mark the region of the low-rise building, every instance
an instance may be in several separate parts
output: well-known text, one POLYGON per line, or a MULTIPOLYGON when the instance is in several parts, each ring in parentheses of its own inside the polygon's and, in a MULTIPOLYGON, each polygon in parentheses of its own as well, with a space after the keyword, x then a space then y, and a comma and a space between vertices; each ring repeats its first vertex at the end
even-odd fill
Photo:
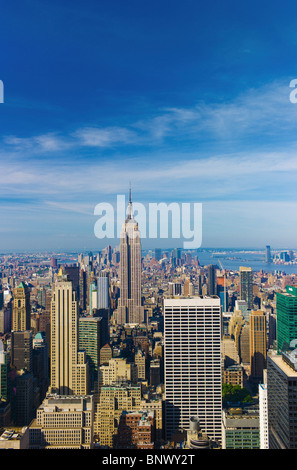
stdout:
POLYGON ((37 416, 29 426, 30 444, 30 449, 43 449, 47 448, 62 449, 89 449, 93 447, 93 419, 94 413, 93 396, 55 395, 48 395, 40 406, 37 411, 37 416))

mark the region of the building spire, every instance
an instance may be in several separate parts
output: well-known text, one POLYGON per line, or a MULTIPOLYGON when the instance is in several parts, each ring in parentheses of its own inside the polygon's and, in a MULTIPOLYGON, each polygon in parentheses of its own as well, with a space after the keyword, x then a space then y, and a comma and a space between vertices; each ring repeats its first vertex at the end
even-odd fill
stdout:
POLYGON ((129 196, 128 213, 128 219, 132 219, 133 218, 132 215, 133 215, 132 204, 131 187, 131 183, 130 181, 129 188, 129 196))

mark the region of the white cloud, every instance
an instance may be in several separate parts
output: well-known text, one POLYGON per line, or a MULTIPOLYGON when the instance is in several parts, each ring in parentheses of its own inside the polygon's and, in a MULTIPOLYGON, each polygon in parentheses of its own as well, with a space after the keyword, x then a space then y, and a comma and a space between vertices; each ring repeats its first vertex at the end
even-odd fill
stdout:
MULTIPOLYGON (((147 119, 143 119, 127 127, 82 127, 64 137, 57 133, 49 133, 26 138, 7 136, 3 139, 4 149, 0 157, 0 197, 8 201, 2 208, 3 220, 7 225, 10 215, 14 217, 20 205, 14 198, 29 198, 30 202, 22 206, 22 214, 30 213, 33 225, 35 206, 37 212, 47 214, 60 221, 80 220, 81 216, 90 217, 90 224, 94 219, 94 206, 100 202, 115 202, 117 194, 126 194, 131 180, 134 200, 141 202, 193 201, 200 202, 210 201, 205 208, 208 212, 208 239, 219 233, 227 239, 227 233, 247 234, 253 222, 257 225, 258 234, 270 230, 281 237, 281 225, 274 227, 276 214, 283 216, 282 223, 288 228, 283 238, 289 238, 295 229, 291 211, 296 210, 289 203, 296 198, 297 163, 295 137, 297 121, 297 106, 289 102, 289 87, 279 83, 246 92, 229 103, 199 104, 190 108, 168 108, 147 119), (263 143, 264 135, 280 139, 271 151, 256 149, 256 142, 248 150, 243 142, 247 138, 253 143, 254 137, 263 143), (204 139, 219 144, 214 151, 208 148, 203 152, 197 144, 204 139), (176 141, 185 139, 186 147, 170 145, 171 135, 176 141), (93 154, 91 159, 83 154, 79 158, 79 151, 86 149, 93 154), (126 148, 132 144, 137 157, 132 158, 126 148), (116 155, 109 152, 107 157, 104 153, 105 148, 116 150, 116 155), (167 147, 160 145, 164 141, 168 142, 167 147), (272 204, 268 206, 268 200, 274 200, 272 204), (100 150, 100 158, 95 157, 100 150)), ((36 215, 36 225, 41 222, 36 215)))
POLYGON ((129 129, 118 127, 97 128, 93 127, 87 127, 76 130, 73 135, 78 139, 77 143, 78 145, 96 147, 107 147, 115 145, 124 144, 129 144, 137 142, 137 135, 129 129))
POLYGON ((123 150, 130 145, 137 147, 157 150, 162 143, 166 143, 167 147, 173 151, 176 147, 176 143, 192 148, 203 143, 211 145, 228 145, 228 153, 241 150, 243 145, 255 146, 259 143, 270 142, 277 142, 281 145, 294 141, 297 124, 297 106, 291 103, 289 97, 292 90, 289 86, 289 80, 264 85, 256 89, 247 90, 232 100, 225 102, 209 103, 201 102, 188 108, 174 107, 155 110, 150 116, 131 122, 129 126, 83 126, 63 136, 59 133, 51 132, 25 138, 11 135, 3 137, 3 144, 11 151, 17 151, 23 154, 29 152, 37 157, 39 153, 56 155, 60 152, 75 151, 86 148, 90 148, 123 150))
POLYGON ((25 138, 14 136, 15 135, 4 136, 3 141, 4 144, 13 148, 14 151, 26 152, 30 151, 35 153, 44 152, 53 152, 64 151, 70 148, 74 144, 64 138, 54 133, 47 133, 39 135, 25 138))

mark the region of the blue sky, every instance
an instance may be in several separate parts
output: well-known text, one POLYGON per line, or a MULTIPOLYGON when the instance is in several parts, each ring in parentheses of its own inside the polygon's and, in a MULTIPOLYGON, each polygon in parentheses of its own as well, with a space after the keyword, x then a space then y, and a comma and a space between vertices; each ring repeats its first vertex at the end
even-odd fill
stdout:
MULTIPOLYGON (((295 2, 217 1, 114 0, 100 1, 15 0, 2 5, 0 39, 1 49, 0 78, 4 84, 4 103, 0 103, 0 251, 45 250, 95 250, 117 242, 97 239, 94 234, 94 207, 101 202, 115 203, 117 194, 127 194, 131 180, 134 200, 146 204, 150 202, 201 202, 203 206, 203 247, 230 247, 296 247, 297 173, 297 105, 290 102, 290 81, 297 78, 297 6, 295 2)), ((144 246, 166 245, 166 240, 145 240, 144 246)))

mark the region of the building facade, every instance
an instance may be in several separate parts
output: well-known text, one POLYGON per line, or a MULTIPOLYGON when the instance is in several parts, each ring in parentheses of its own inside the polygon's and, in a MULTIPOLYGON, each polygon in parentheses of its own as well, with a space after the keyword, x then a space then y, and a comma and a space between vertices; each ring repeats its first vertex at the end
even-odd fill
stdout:
POLYGON ((259 415, 260 437, 260 449, 269 449, 269 444, 268 421, 268 411, 267 388, 267 383, 259 384, 259 415))
POLYGON ((22 331, 29 330, 31 326, 30 323, 31 319, 30 317, 31 313, 30 298, 30 290, 28 286, 22 281, 14 291, 13 304, 12 327, 13 331, 22 331))
POLYGON ((283 350, 288 349, 291 341, 297 338, 297 288, 293 286, 286 286, 286 292, 282 293, 276 292, 277 328, 277 347, 279 354, 283 350))
POLYGON ((68 281, 66 276, 61 276, 57 281, 53 292, 51 308, 51 375, 50 392, 61 395, 74 395, 82 393, 87 394, 88 388, 88 383, 82 383, 81 379, 83 375, 87 381, 88 373, 87 371, 88 363, 82 364, 82 356, 78 357, 78 317, 76 295, 72 287, 72 282, 68 281))
POLYGON ((144 308, 141 303, 141 242, 138 224, 133 217, 133 213, 131 197, 131 191, 128 209, 128 215, 123 225, 121 234, 120 249, 120 266, 119 270, 120 284, 120 295, 118 307, 115 313, 115 319, 116 323, 121 324, 127 323, 134 324, 139 324, 144 322, 144 308))
POLYGON ((266 316, 264 312, 260 310, 256 311, 252 311, 250 315, 250 365, 251 375, 256 378, 263 378, 263 371, 266 367, 267 343, 267 337, 266 316))
POLYGON ((240 267, 240 300, 245 300, 247 303, 247 307, 250 311, 253 307, 253 275, 252 268, 248 267, 240 267))
POLYGON ((227 410, 223 410, 223 430, 222 449, 260 449, 259 417, 259 410, 244 410, 239 408, 231 409, 227 410))
POLYGON ((168 440, 176 430, 180 428, 188 429, 191 416, 197 416, 200 421, 202 430, 212 439, 221 440, 222 408, 221 330, 221 312, 220 301, 218 297, 182 298, 164 299, 164 353, 165 375, 165 436, 168 440))
POLYGON ((267 357, 267 389, 268 411, 269 449, 297 449, 297 427, 296 420, 297 398, 297 350, 287 353, 277 354, 272 350, 267 357))
POLYGON ((93 395, 85 396, 48 395, 38 409, 36 417, 30 425, 29 432, 30 449, 91 449, 93 446, 93 418, 94 414, 93 399, 93 395))

